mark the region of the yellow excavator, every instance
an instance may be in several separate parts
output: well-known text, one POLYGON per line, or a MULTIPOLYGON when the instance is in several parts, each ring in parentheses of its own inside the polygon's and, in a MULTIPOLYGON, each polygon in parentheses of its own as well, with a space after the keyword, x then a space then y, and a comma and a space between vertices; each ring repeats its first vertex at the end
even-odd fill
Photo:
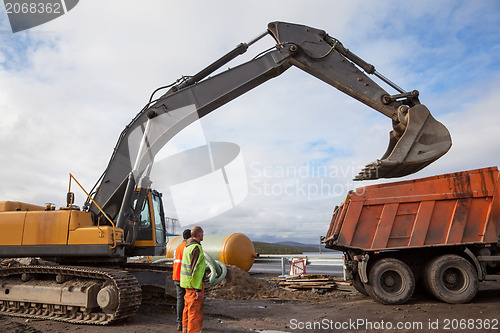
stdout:
POLYGON ((449 131, 431 116, 428 109, 419 102, 418 90, 407 92, 376 71, 374 66, 361 59, 324 31, 302 25, 273 21, 265 32, 248 43, 243 43, 195 75, 182 77, 171 85, 156 89, 148 102, 121 134, 106 169, 90 193, 82 208, 75 206, 73 192, 68 191, 66 207, 59 209, 10 201, 0 202, 0 258, 40 258, 38 264, 8 266, 4 260, 0 274, 0 314, 56 320, 77 323, 108 324, 132 316, 137 310, 148 286, 164 286, 169 284, 169 271, 150 264, 136 265, 126 262, 131 256, 162 255, 165 251, 165 222, 161 194, 151 189, 150 175, 155 156, 166 143, 185 127, 226 103, 294 66, 314 76, 387 116, 392 124, 389 146, 383 157, 369 164, 361 171, 356 180, 398 177, 416 172, 445 154, 452 145, 449 131), (267 35, 272 35, 277 45, 247 62, 214 75, 210 75, 233 59, 247 51, 248 47, 267 35), (392 94, 386 92, 367 75, 373 75, 396 91, 392 94), (159 89, 168 89, 161 97, 153 99, 159 89), (153 130, 155 122, 162 125, 153 130))

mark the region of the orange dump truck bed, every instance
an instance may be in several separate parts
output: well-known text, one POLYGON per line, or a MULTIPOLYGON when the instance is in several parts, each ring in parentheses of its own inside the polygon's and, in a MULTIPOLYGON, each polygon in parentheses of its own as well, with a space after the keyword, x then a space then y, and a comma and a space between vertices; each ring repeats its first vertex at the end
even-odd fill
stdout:
POLYGON ((349 193, 344 203, 335 209, 325 240, 326 247, 341 250, 358 249, 366 251, 452 245, 472 243, 497 243, 499 239, 500 223, 500 197, 499 174, 497 167, 454 173, 407 181, 376 185, 359 188, 349 193))

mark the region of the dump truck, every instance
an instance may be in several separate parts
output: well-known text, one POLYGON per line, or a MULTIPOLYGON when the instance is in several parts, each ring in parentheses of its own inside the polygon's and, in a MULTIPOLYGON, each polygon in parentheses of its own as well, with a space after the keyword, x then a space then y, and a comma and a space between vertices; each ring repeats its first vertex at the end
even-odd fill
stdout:
POLYGON ((343 251, 345 255, 345 273, 357 290, 384 304, 403 304, 413 295, 417 283, 421 281, 430 294, 446 303, 465 303, 471 301, 477 293, 479 281, 500 280, 500 249, 499 245, 500 225, 500 176, 497 166, 481 169, 452 173, 419 179, 361 187, 349 192, 344 202, 335 208, 327 234, 324 240, 327 248, 343 251))

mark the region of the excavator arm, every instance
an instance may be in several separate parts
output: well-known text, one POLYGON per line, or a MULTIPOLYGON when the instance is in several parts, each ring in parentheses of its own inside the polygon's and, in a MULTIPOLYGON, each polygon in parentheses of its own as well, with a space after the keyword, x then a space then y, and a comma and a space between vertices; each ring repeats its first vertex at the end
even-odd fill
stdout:
MULTIPOLYGON (((393 129, 390 133, 389 147, 383 157, 367 165, 355 179, 359 180, 398 177, 413 173, 425 167, 447 152, 451 146, 451 139, 448 130, 431 116, 427 108, 418 102, 418 91, 406 92, 378 73, 373 66, 365 62, 323 31, 306 26, 280 22, 269 23, 267 32, 247 44, 242 44, 194 76, 180 79, 162 96, 146 105, 121 134, 107 168, 98 182, 94 200, 111 217, 119 216, 117 226, 123 228, 130 215, 133 188, 149 186, 148 177, 154 155, 173 137, 188 125, 264 82, 281 74, 290 67, 295 66, 316 77, 392 119, 393 129), (277 42, 275 49, 238 66, 224 71, 212 77, 208 76, 234 58, 245 52, 250 45, 269 33, 277 42), (372 73, 394 88, 399 93, 390 95, 366 75, 372 73), (157 117, 162 117, 162 131, 151 140, 150 125, 157 117), (130 148, 138 141, 142 142, 139 148, 130 148), (139 178, 144 179, 142 184, 136 184, 139 178)), ((94 203, 86 207, 97 216, 101 214, 94 203)))

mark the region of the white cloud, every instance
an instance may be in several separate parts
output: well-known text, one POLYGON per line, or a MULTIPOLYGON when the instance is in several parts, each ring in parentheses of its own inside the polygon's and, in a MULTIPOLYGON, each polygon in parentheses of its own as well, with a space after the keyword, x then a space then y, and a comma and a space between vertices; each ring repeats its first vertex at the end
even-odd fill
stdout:
MULTIPOLYGON (((17 200, 42 204, 48 201, 63 205, 70 171, 89 189, 104 170, 120 132, 143 106, 155 88, 172 82, 182 75, 192 75, 240 43, 248 41, 266 29, 268 22, 278 20, 300 23, 323 29, 405 89, 420 89, 422 102, 428 106, 432 114, 450 129, 454 145, 448 154, 411 178, 497 164, 499 114, 496 110, 494 87, 499 80, 499 65, 493 58, 500 46, 500 37, 485 33, 474 39, 465 32, 497 31, 500 9, 496 1, 457 3, 453 1, 383 2, 354 1, 342 3, 288 1, 254 2, 243 10, 230 1, 188 3, 158 1, 128 2, 83 0, 66 15, 36 28, 15 34, 10 33, 5 13, 0 13, 0 153, 2 165, 0 177, 0 200, 17 200)), ((238 207, 203 224, 208 231, 249 233, 256 238, 270 236, 312 241, 326 232, 333 208, 346 194, 335 193, 365 184, 352 183, 352 170, 381 156, 387 147, 390 120, 320 81, 294 68, 222 107, 201 120, 207 141, 230 141, 241 147, 249 178, 249 195, 238 207), (290 171, 315 164, 343 172, 326 177, 298 176, 290 171), (285 176, 257 177, 256 164, 264 168, 289 168, 285 176), (265 184, 272 190, 276 193, 264 193, 265 184)), ((269 37, 255 45, 235 63, 247 60, 274 43, 269 37)), ((75 189, 78 203, 84 201, 83 195, 75 189)))

